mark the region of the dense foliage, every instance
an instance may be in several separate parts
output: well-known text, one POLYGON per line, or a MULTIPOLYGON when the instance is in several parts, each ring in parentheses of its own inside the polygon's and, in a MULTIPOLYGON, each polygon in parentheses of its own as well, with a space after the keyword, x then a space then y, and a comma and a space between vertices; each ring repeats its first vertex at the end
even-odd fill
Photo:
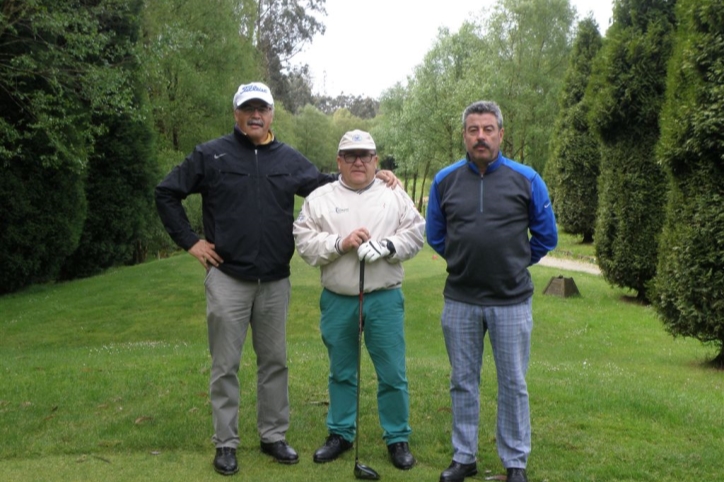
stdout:
POLYGON ((659 114, 664 97, 667 60, 670 56, 674 21, 674 0, 620 0, 615 4, 613 25, 608 29, 606 41, 594 64, 594 69, 587 93, 592 99, 590 120, 602 143, 598 215, 595 233, 597 259, 604 277, 611 284, 635 290, 639 299, 646 299, 647 283, 655 276, 659 236, 663 224, 666 193, 666 177, 655 157, 654 150, 659 137, 659 114))
POLYGON ((501 106, 504 119, 504 141, 502 147, 504 155, 529 165, 542 173, 548 156, 550 131, 558 112, 557 101, 567 66, 574 13, 568 0, 501 0, 477 22, 466 22, 455 34, 440 28, 437 40, 406 86, 398 85, 386 92, 381 100, 379 120, 375 132, 399 168, 403 178, 412 183, 408 188, 422 211, 428 188, 425 183, 438 169, 464 157, 461 115, 466 106, 477 100, 494 100, 501 106))
POLYGON ((105 126, 105 132, 96 139, 96 148, 89 156, 85 184, 85 197, 87 201, 87 212, 79 244, 74 253, 66 259, 61 270, 60 277, 66 279, 89 276, 97 274, 114 265, 144 261, 147 247, 146 233, 152 223, 151 215, 153 210, 151 193, 156 181, 158 167, 153 151, 153 135, 150 124, 141 113, 145 103, 140 77, 139 65, 134 54, 140 31, 140 14, 143 2, 138 0, 127 3, 128 9, 125 15, 116 17, 112 24, 105 27, 114 31, 113 42, 109 45, 107 57, 113 64, 122 65, 129 79, 130 88, 134 93, 131 104, 134 109, 131 113, 108 113, 94 118, 94 123, 105 126))
POLYGON ((600 158, 600 146, 598 140, 590 129, 588 121, 588 107, 583 99, 590 75, 593 60, 601 47, 602 41, 596 22, 589 17, 579 23, 561 96, 559 116, 552 133, 552 151, 545 168, 545 178, 551 193, 557 221, 561 229, 568 233, 582 235, 584 242, 592 243, 598 202, 598 192, 597 187, 600 158))
MULTIPOLYGON (((654 302, 671 334, 696 337, 705 342, 721 343, 722 242, 724 227, 722 216, 722 64, 721 1, 682 1, 677 14, 682 19, 667 87, 665 76, 675 22, 674 0, 615 0, 614 23, 602 40, 592 20, 583 20, 574 39, 574 13, 568 0, 501 0, 455 32, 441 29, 431 49, 406 82, 391 87, 379 100, 341 94, 335 98, 312 95, 307 66, 290 67, 289 59, 323 29, 324 0, 5 0, 0 17, 0 199, 0 294, 14 291, 33 283, 91 275, 113 265, 143 261, 147 250, 158 257, 175 249, 151 205, 152 186, 198 144, 232 130, 231 99, 239 84, 259 79, 271 84, 277 101, 272 129, 277 138, 297 148, 322 170, 335 170, 335 150, 342 133, 355 127, 372 131, 385 166, 394 166, 422 212, 431 174, 463 156, 460 115, 467 104, 484 98, 499 102, 505 118, 504 154, 546 173, 562 229, 589 237, 595 213, 596 252, 608 282, 635 290, 644 298, 651 287, 654 302), (669 97, 661 121, 660 162, 654 156, 665 89, 669 97), (662 235, 668 172, 671 192, 662 235)), ((184 201, 192 227, 201 234, 200 196, 191 196, 184 201)))
POLYGON ((0 210, 0 249, 5 254, 0 260, 0 293, 13 291, 30 283, 55 279, 64 261, 77 247, 85 220, 87 203, 84 193, 84 176, 89 156, 94 152, 96 139, 109 130, 108 126, 98 120, 111 113, 134 113, 128 71, 118 66, 117 61, 129 53, 131 46, 116 29, 132 11, 132 3, 118 0, 74 1, 27 0, 3 2, 3 14, 0 18, 0 171, 0 193, 3 200, 0 210))
POLYGON ((662 133, 658 153, 670 176, 670 193, 660 246, 658 270, 654 283, 652 301, 671 335, 693 337, 704 342, 712 343, 718 348, 718 355, 714 361, 718 366, 724 366, 724 229, 724 4, 718 0, 680 0, 677 10, 680 23, 677 31, 675 51, 668 72, 667 98, 662 113, 662 133))
POLYGON ((233 126, 232 99, 239 84, 259 79, 263 75, 251 39, 239 35, 240 26, 253 21, 254 6, 244 8, 245 2, 238 0, 213 0, 213 8, 209 8, 209 2, 178 0, 155 0, 147 3, 143 13, 143 34, 140 45, 145 87, 148 93, 155 130, 158 134, 159 148, 177 150, 178 162, 199 143, 229 132, 233 126))

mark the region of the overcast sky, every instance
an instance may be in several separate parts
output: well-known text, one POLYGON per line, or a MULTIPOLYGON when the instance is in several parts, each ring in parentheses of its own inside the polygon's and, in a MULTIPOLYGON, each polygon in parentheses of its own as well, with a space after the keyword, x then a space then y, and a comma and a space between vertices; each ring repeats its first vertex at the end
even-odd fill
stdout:
MULTIPOLYGON (((476 19, 483 10, 496 4, 497 0, 444 0, 440 2, 413 0, 326 0, 327 16, 322 19, 327 31, 323 36, 316 36, 311 45, 295 57, 293 63, 309 64, 314 85, 314 93, 335 96, 342 94, 377 97, 397 82, 406 83, 407 77, 413 73, 414 67, 422 63, 424 56, 433 46, 439 27, 446 27, 455 33, 466 19, 476 19), (424 8, 425 3, 434 8, 424 8)), ((604 35, 612 14, 612 0, 569 0, 582 20, 591 11, 604 35)))

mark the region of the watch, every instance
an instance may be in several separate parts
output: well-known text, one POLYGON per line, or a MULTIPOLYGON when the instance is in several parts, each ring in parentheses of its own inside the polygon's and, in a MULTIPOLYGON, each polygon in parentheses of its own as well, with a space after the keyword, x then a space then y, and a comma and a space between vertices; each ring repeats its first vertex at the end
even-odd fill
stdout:
POLYGON ((389 253, 390 254, 386 257, 389 258, 390 258, 396 254, 396 250, 394 244, 389 240, 385 240, 387 249, 388 249, 389 253))

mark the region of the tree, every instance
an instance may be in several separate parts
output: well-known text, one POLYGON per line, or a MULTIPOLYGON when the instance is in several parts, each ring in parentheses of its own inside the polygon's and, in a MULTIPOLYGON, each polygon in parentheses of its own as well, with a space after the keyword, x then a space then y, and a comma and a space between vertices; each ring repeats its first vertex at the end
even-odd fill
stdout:
POLYGON ((561 96, 559 116, 553 131, 551 156, 546 164, 545 171, 555 209, 557 222, 565 232, 583 235, 583 243, 591 243, 593 239, 597 206, 597 187, 600 158, 600 148, 598 140, 590 130, 588 120, 588 107, 583 99, 590 74, 593 60, 601 47, 602 41, 596 22, 590 17, 579 23, 561 96))
MULTIPOLYGON (((408 95, 407 89, 399 83, 383 92, 380 102, 379 113, 371 130, 372 135, 375 141, 381 159, 391 158, 395 159, 396 168, 399 169, 396 176, 401 177, 406 190, 410 192, 408 185, 410 169, 403 160, 410 159, 412 150, 412 142, 408 134, 409 131, 404 119, 404 109, 408 95)), ((413 191, 412 198, 416 199, 413 191)))
POLYGON ((463 156, 461 113, 471 101, 465 90, 469 77, 477 77, 477 73, 470 67, 474 53, 480 50, 482 42, 475 34, 475 24, 465 22, 458 33, 452 34, 446 29, 440 29, 436 43, 426 55, 422 64, 416 67, 414 78, 409 81, 401 115, 401 122, 392 128, 403 131, 397 134, 398 139, 406 138, 400 146, 393 146, 386 152, 394 157, 403 170, 413 176, 411 192, 417 203, 418 210, 423 211, 424 199, 427 193, 426 182, 436 169, 451 163, 463 156), (417 184, 419 178, 420 184, 419 190, 417 184))
POLYGON ((321 170, 334 173, 337 169, 336 160, 336 149, 339 138, 334 138, 335 134, 332 130, 331 119, 311 105, 307 105, 297 114, 294 129, 297 144, 293 146, 321 170))
POLYGON ((713 361, 714 366, 724 367, 724 222, 724 4, 717 0, 680 0, 677 9, 679 23, 675 43, 675 50, 668 68, 666 100, 661 117, 662 132, 657 152, 670 177, 670 192, 666 212, 666 218, 659 246, 658 269, 653 285, 652 302, 667 331, 674 336, 692 337, 715 346, 718 352, 713 361))
POLYGON ((112 113, 133 113, 132 94, 127 73, 109 54, 115 47, 115 32, 107 27, 129 11, 127 2, 119 0, 73 1, 28 0, 18 1, 4 1, 0 25, 0 191, 3 201, 0 206, 0 249, 6 254, 0 260, 0 293, 11 292, 33 283, 54 280, 65 258, 77 247, 87 212, 83 184, 88 157, 93 151, 95 139, 106 131, 107 126, 93 121, 112 113))
POLYGON ((308 76, 304 75, 305 65, 299 70, 288 72, 289 62, 317 33, 324 34, 325 27, 315 15, 326 16, 325 4, 326 0, 256 0, 257 11, 253 37, 263 58, 265 76, 276 99, 283 104, 293 114, 307 103, 296 101, 294 96, 299 90, 299 80, 308 82, 304 92, 311 95, 311 84, 308 76))
MULTIPOLYGON (((153 151, 153 133, 145 115, 118 113, 96 118, 96 123, 105 125, 108 129, 96 141, 96 147, 90 156, 84 188, 88 208, 79 244, 75 252, 66 259, 60 273, 62 280, 95 275, 114 265, 144 261, 148 242, 147 233, 154 211, 152 195, 158 176, 158 167, 153 151)), ((135 93, 133 104, 135 111, 142 112, 145 104, 139 64, 137 60, 136 47, 139 37, 142 0, 134 0, 127 3, 129 10, 105 21, 105 29, 114 31, 113 42, 109 44, 105 57, 117 64, 122 64, 132 80, 135 93)))
POLYGON ((674 23, 674 0, 620 0, 614 6, 614 22, 607 32, 607 38, 594 64, 594 71, 586 95, 592 98, 590 121, 602 144, 598 217, 595 231, 597 260, 604 277, 610 284, 635 290, 640 301, 647 300, 647 285, 656 272, 658 242, 664 218, 664 208, 667 188, 665 175, 653 153, 659 137, 659 115, 664 97, 667 60, 670 56, 674 23))
POLYGON ((287 70, 283 81, 280 83, 269 82, 274 86, 274 95, 284 107, 293 113, 297 113, 303 106, 315 104, 315 97, 312 93, 312 82, 308 65, 295 66, 287 70))
POLYGON ((314 104, 318 109, 327 114, 333 114, 340 109, 347 109, 353 116, 363 119, 370 119, 375 118, 379 110, 379 101, 369 97, 349 95, 342 93, 336 97, 322 96, 315 97, 314 104))
POLYGON ((570 36, 575 13, 568 0, 499 0, 485 26, 484 39, 489 48, 479 52, 473 68, 478 74, 471 79, 479 83, 484 77, 486 85, 473 100, 479 100, 481 96, 499 103, 505 119, 505 135, 502 149, 507 156, 531 166, 540 173, 544 172, 545 163, 548 157, 551 126, 555 123, 558 111, 557 102, 565 75, 570 47, 570 36))
POLYGON ((160 148, 178 151, 179 161, 199 143, 229 132, 233 125, 232 97, 240 84, 260 79, 262 73, 251 39, 240 34, 240 25, 251 23, 256 13, 255 7, 242 0, 215 0, 204 2, 191 2, 184 0, 156 0, 145 3, 143 26, 143 48, 141 56, 151 110, 160 148))

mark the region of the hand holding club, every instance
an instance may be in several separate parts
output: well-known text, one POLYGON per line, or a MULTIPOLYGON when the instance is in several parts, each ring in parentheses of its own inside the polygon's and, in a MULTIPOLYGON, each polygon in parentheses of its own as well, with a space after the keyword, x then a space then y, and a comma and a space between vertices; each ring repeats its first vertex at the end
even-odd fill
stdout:
POLYGON ((390 250, 386 246, 386 242, 382 242, 369 240, 359 246, 358 253, 359 260, 363 260, 369 263, 375 262, 381 258, 384 258, 390 255, 390 250))

